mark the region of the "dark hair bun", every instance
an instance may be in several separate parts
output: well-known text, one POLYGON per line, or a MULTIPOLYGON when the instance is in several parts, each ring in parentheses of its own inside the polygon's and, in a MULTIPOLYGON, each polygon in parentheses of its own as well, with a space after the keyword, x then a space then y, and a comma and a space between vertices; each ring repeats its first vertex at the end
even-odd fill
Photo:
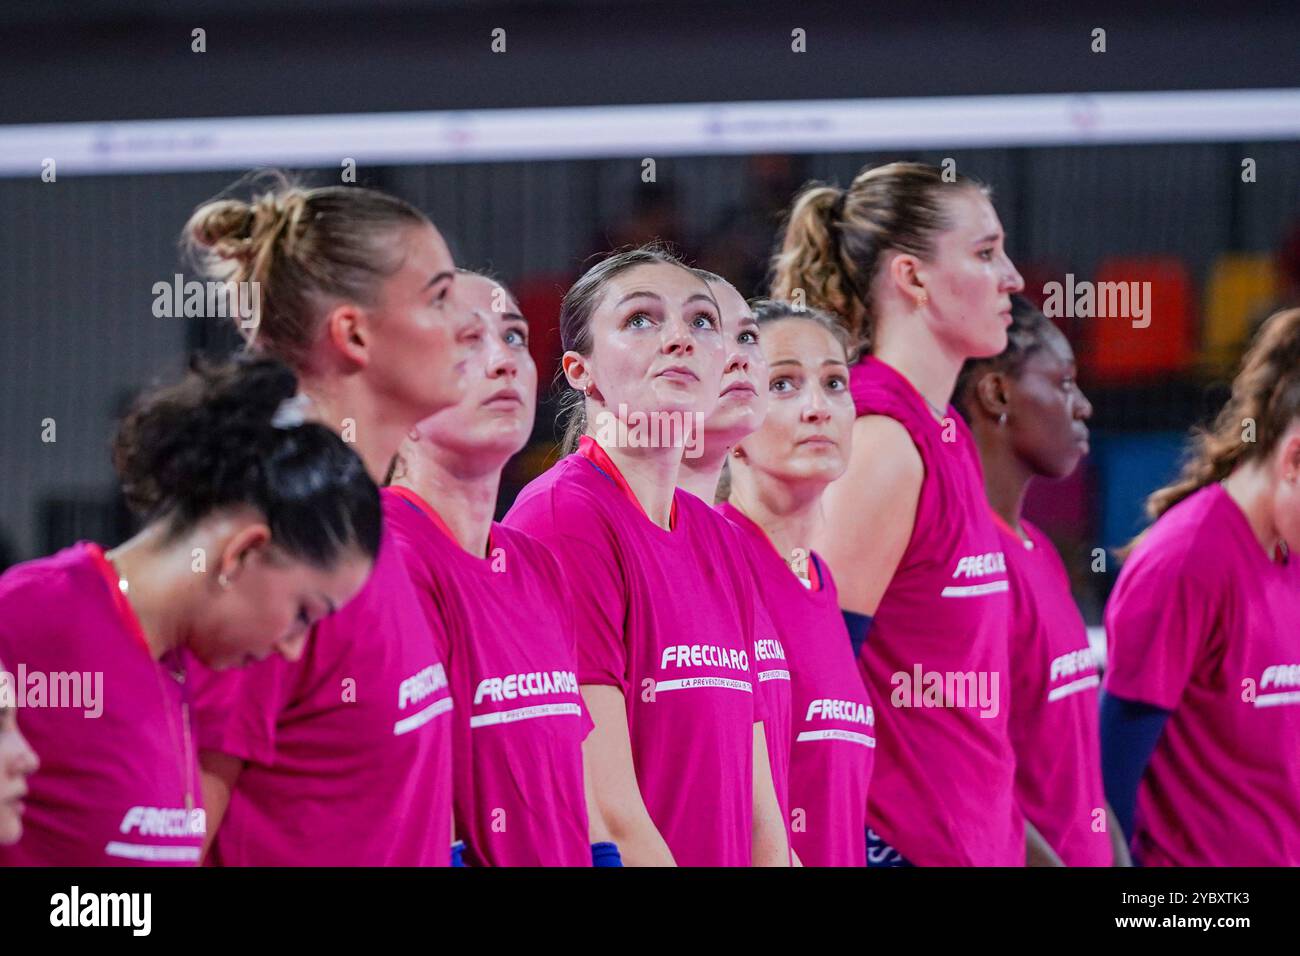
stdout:
POLYGON ((359 458, 328 427, 276 414, 297 392, 297 378, 291 369, 275 359, 248 355, 220 364, 195 359, 183 380, 142 395, 123 421, 113 444, 113 459, 129 506, 147 520, 169 519, 172 533, 180 533, 217 508, 241 504, 253 505, 266 517, 278 545, 323 566, 334 559, 341 544, 354 543, 371 556, 377 553, 379 536, 378 493, 359 458))

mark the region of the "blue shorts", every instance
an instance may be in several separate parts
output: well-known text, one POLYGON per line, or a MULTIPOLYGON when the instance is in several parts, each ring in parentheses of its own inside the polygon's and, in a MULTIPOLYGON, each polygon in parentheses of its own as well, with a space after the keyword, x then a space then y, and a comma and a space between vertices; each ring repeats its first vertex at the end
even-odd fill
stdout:
POLYGON ((868 826, 866 832, 867 867, 872 868, 895 867, 913 867, 912 863, 907 860, 893 847, 884 840, 878 833, 868 826))

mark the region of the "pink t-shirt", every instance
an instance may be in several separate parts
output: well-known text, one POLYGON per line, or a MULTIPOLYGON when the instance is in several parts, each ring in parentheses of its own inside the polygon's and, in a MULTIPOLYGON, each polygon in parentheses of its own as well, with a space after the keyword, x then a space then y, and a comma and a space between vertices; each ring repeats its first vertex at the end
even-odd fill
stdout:
POLYGON ((1081 614, 1073 599, 1065 567, 1049 538, 1027 520, 1020 521, 1032 547, 997 519, 1005 553, 1012 599, 1011 656, 1012 685, 1010 734, 1016 755, 1016 794, 1022 811, 1068 866, 1110 866, 1113 859, 1101 772, 1098 719, 1100 678, 1081 614))
POLYGON ((592 726, 579 692, 572 606, 558 563, 541 544, 520 531, 493 523, 487 558, 474 557, 461 548, 432 507, 413 491, 396 486, 385 500, 385 516, 409 568, 422 606, 435 621, 441 622, 448 643, 443 652, 456 705, 453 786, 457 835, 465 842, 468 865, 513 866, 591 866, 582 762, 582 741, 592 726))
POLYGON ((717 509, 735 523, 747 540, 751 566, 787 658, 792 681, 793 725, 790 732, 789 803, 792 845, 805 866, 865 866, 866 803, 875 747, 875 715, 855 662, 848 633, 838 603, 838 595, 828 568, 815 554, 809 554, 811 589, 794 575, 760 526, 727 502, 717 509))
POLYGON ((1213 866, 1300 866, 1300 556, 1279 564, 1268 559, 1239 506, 1217 482, 1194 493, 1158 519, 1125 563, 1105 611, 1110 658, 1104 684, 1107 693, 1172 711, 1139 788, 1133 840, 1134 857, 1144 865, 1213 866))
POLYGON ((49 557, 16 566, 0 577, 0 662, 12 677, 7 688, 16 696, 18 725, 40 759, 40 769, 29 780, 23 836, 16 846, 0 846, 0 866, 197 865, 205 831, 197 757, 191 737, 180 654, 169 655, 162 663, 153 660, 138 620, 117 586, 117 576, 98 545, 81 542, 49 557))
POLYGON ((859 659, 871 699, 877 703, 878 745, 868 801, 868 820, 873 829, 913 864, 933 866, 1022 866, 1025 858, 1024 825, 1014 798, 1014 757, 1007 728, 1010 677, 1007 645, 1010 605, 1002 545, 988 509, 977 452, 966 424, 950 405, 942 422, 935 419, 921 395, 895 369, 868 355, 851 369, 851 390, 858 415, 883 415, 906 427, 925 467, 911 539, 874 615, 872 627, 859 659))
POLYGON ((753 724, 756 719, 752 666, 753 616, 752 582, 729 526, 702 501, 679 489, 675 495, 675 524, 667 531, 652 523, 624 490, 613 464, 589 438, 583 448, 603 465, 582 454, 568 455, 523 490, 503 522, 537 538, 550 548, 566 573, 575 606, 580 683, 615 686, 624 694, 637 783, 650 815, 680 866, 748 866, 751 862, 753 724))
POLYGON ((418 601, 390 529, 386 527, 371 577, 355 599, 314 627, 303 660, 291 664, 278 657, 242 669, 216 672, 193 666, 199 747, 247 760, 213 844, 210 860, 217 865, 376 866, 448 866, 451 823, 452 698, 433 630, 418 601))
MULTIPOLYGON (((756 679, 756 707, 764 723, 764 741, 767 748, 775 792, 787 833, 787 840, 793 848, 793 825, 790 800, 790 770, 792 701, 791 674, 782 640, 760 590, 764 582, 756 575, 750 540, 736 527, 737 547, 744 554, 754 576, 754 624, 753 667, 756 679)), ((733 525, 730 514, 723 510, 725 503, 715 510, 727 519, 729 531, 733 525)))

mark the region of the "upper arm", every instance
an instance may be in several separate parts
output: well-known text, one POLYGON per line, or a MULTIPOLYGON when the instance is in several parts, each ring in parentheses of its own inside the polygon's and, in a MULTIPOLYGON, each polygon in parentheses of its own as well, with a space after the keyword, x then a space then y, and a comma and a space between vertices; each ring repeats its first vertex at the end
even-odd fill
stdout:
POLYGON ((1104 686, 1107 692, 1126 700, 1144 703, 1168 711, 1175 710, 1188 683, 1212 646, 1219 617, 1219 584, 1205 569, 1172 556, 1152 556, 1126 567, 1106 607, 1105 624, 1109 647, 1104 686))
POLYGON ((753 866, 790 866, 790 850, 781 809, 776 791, 763 722, 753 724, 752 825, 751 833, 753 866))
POLYGON ((823 499, 823 513, 814 546, 834 572, 841 607, 858 613, 873 615, 905 552, 912 535, 924 472, 921 457, 904 425, 883 415, 859 417, 853 426, 852 447, 848 468, 843 476, 829 486, 823 499))
POLYGON ((583 742, 584 767, 600 818, 611 830, 618 830, 622 821, 646 812, 637 782, 624 696, 620 688, 603 685, 581 685, 580 690, 595 726, 583 742))

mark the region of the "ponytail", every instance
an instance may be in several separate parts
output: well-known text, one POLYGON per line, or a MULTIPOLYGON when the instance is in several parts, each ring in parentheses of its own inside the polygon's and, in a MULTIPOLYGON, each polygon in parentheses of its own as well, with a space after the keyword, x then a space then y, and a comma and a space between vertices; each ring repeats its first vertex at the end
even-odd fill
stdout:
POLYGON ((853 341, 860 342, 867 338, 864 307, 852 275, 856 266, 843 258, 836 232, 837 213, 842 214, 848 193, 827 185, 813 185, 797 197, 788 217, 781 249, 773 264, 772 297, 820 309, 841 317, 845 329, 853 341))
POLYGON ((877 318, 871 290, 883 255, 892 248, 927 260, 933 253, 935 237, 952 225, 942 200, 953 190, 976 188, 987 196, 989 190, 973 178, 958 174, 949 178, 939 167, 911 162, 899 162, 860 171, 846 190, 823 184, 812 184, 797 197, 786 220, 781 248, 772 262, 772 297, 825 310, 838 317, 854 343, 850 358, 872 348, 877 318))

